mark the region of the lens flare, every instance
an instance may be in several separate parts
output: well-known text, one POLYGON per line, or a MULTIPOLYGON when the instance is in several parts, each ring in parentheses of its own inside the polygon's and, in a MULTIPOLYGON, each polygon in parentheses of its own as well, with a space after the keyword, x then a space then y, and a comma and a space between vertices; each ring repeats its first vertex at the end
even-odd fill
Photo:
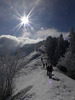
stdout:
POLYGON ((52 82, 53 81, 49 79, 48 84, 49 82, 50 87, 52 87, 53 86, 52 82))

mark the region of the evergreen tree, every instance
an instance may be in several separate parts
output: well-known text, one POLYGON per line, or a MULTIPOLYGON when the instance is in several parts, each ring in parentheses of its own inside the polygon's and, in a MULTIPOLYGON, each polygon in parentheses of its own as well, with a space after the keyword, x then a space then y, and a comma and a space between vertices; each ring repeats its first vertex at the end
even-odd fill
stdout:
POLYGON ((46 51, 48 58, 49 61, 52 65, 54 63, 53 58, 54 60, 54 55, 57 44, 57 38, 54 37, 53 39, 50 35, 46 40, 46 51))
POLYGON ((53 39, 50 35, 46 40, 46 51, 48 58, 49 62, 53 65, 54 65, 55 67, 58 62, 59 58, 65 54, 67 47, 68 49, 69 43, 67 40, 64 40, 62 33, 59 38, 57 38, 53 37, 53 39))
POLYGON ((70 35, 70 49, 72 53, 75 53, 75 33, 73 28, 72 26, 70 33, 69 37, 70 35))

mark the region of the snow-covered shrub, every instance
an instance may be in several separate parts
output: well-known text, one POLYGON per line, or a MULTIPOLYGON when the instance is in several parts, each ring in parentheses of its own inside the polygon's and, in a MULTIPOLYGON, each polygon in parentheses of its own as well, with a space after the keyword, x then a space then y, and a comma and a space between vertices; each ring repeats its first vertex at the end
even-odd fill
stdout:
POLYGON ((75 69, 75 58, 74 54, 72 54, 69 50, 65 55, 65 57, 62 57, 58 63, 58 65, 61 65, 66 67, 68 71, 74 71, 75 69))
POLYGON ((17 66, 17 62, 15 58, 16 57, 12 57, 8 56, 6 57, 0 58, 0 100, 4 100, 12 94, 13 88, 12 84, 13 80, 14 77, 18 69, 17 70, 16 64, 17 66))

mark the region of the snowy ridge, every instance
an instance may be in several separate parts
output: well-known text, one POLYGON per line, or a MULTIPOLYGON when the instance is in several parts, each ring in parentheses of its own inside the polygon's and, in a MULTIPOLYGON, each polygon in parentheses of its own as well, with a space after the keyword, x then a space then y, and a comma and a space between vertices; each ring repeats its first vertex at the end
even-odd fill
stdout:
POLYGON ((15 94, 19 94, 18 93, 21 95, 16 95, 13 100, 75 100, 75 80, 73 80, 59 71, 57 68, 54 68, 53 75, 54 73, 53 78, 54 79, 49 79, 46 73, 46 70, 42 68, 42 64, 40 59, 41 57, 41 56, 45 57, 43 56, 45 55, 39 55, 36 59, 35 56, 33 60, 31 60, 33 56, 37 55, 38 53, 39 52, 34 52, 28 56, 27 55, 27 59, 24 58, 21 62, 21 64, 25 62, 24 61, 28 60, 26 61, 30 63, 27 63, 24 68, 20 71, 20 73, 24 73, 26 74, 22 74, 17 78, 15 78, 15 90, 14 88, 15 94))

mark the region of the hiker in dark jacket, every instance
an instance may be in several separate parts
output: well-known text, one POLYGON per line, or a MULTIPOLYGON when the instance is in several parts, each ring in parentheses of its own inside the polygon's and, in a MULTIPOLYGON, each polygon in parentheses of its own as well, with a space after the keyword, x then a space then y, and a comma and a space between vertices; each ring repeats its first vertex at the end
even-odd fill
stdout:
POLYGON ((41 60, 43 63, 43 58, 41 56, 41 60))
POLYGON ((48 78, 52 78, 52 73, 53 69, 52 65, 48 66, 47 67, 47 75, 50 77, 48 78))
POLYGON ((45 64, 43 62, 43 67, 45 70, 45 64))
POLYGON ((46 71, 47 69, 47 62, 46 64, 46 71))

